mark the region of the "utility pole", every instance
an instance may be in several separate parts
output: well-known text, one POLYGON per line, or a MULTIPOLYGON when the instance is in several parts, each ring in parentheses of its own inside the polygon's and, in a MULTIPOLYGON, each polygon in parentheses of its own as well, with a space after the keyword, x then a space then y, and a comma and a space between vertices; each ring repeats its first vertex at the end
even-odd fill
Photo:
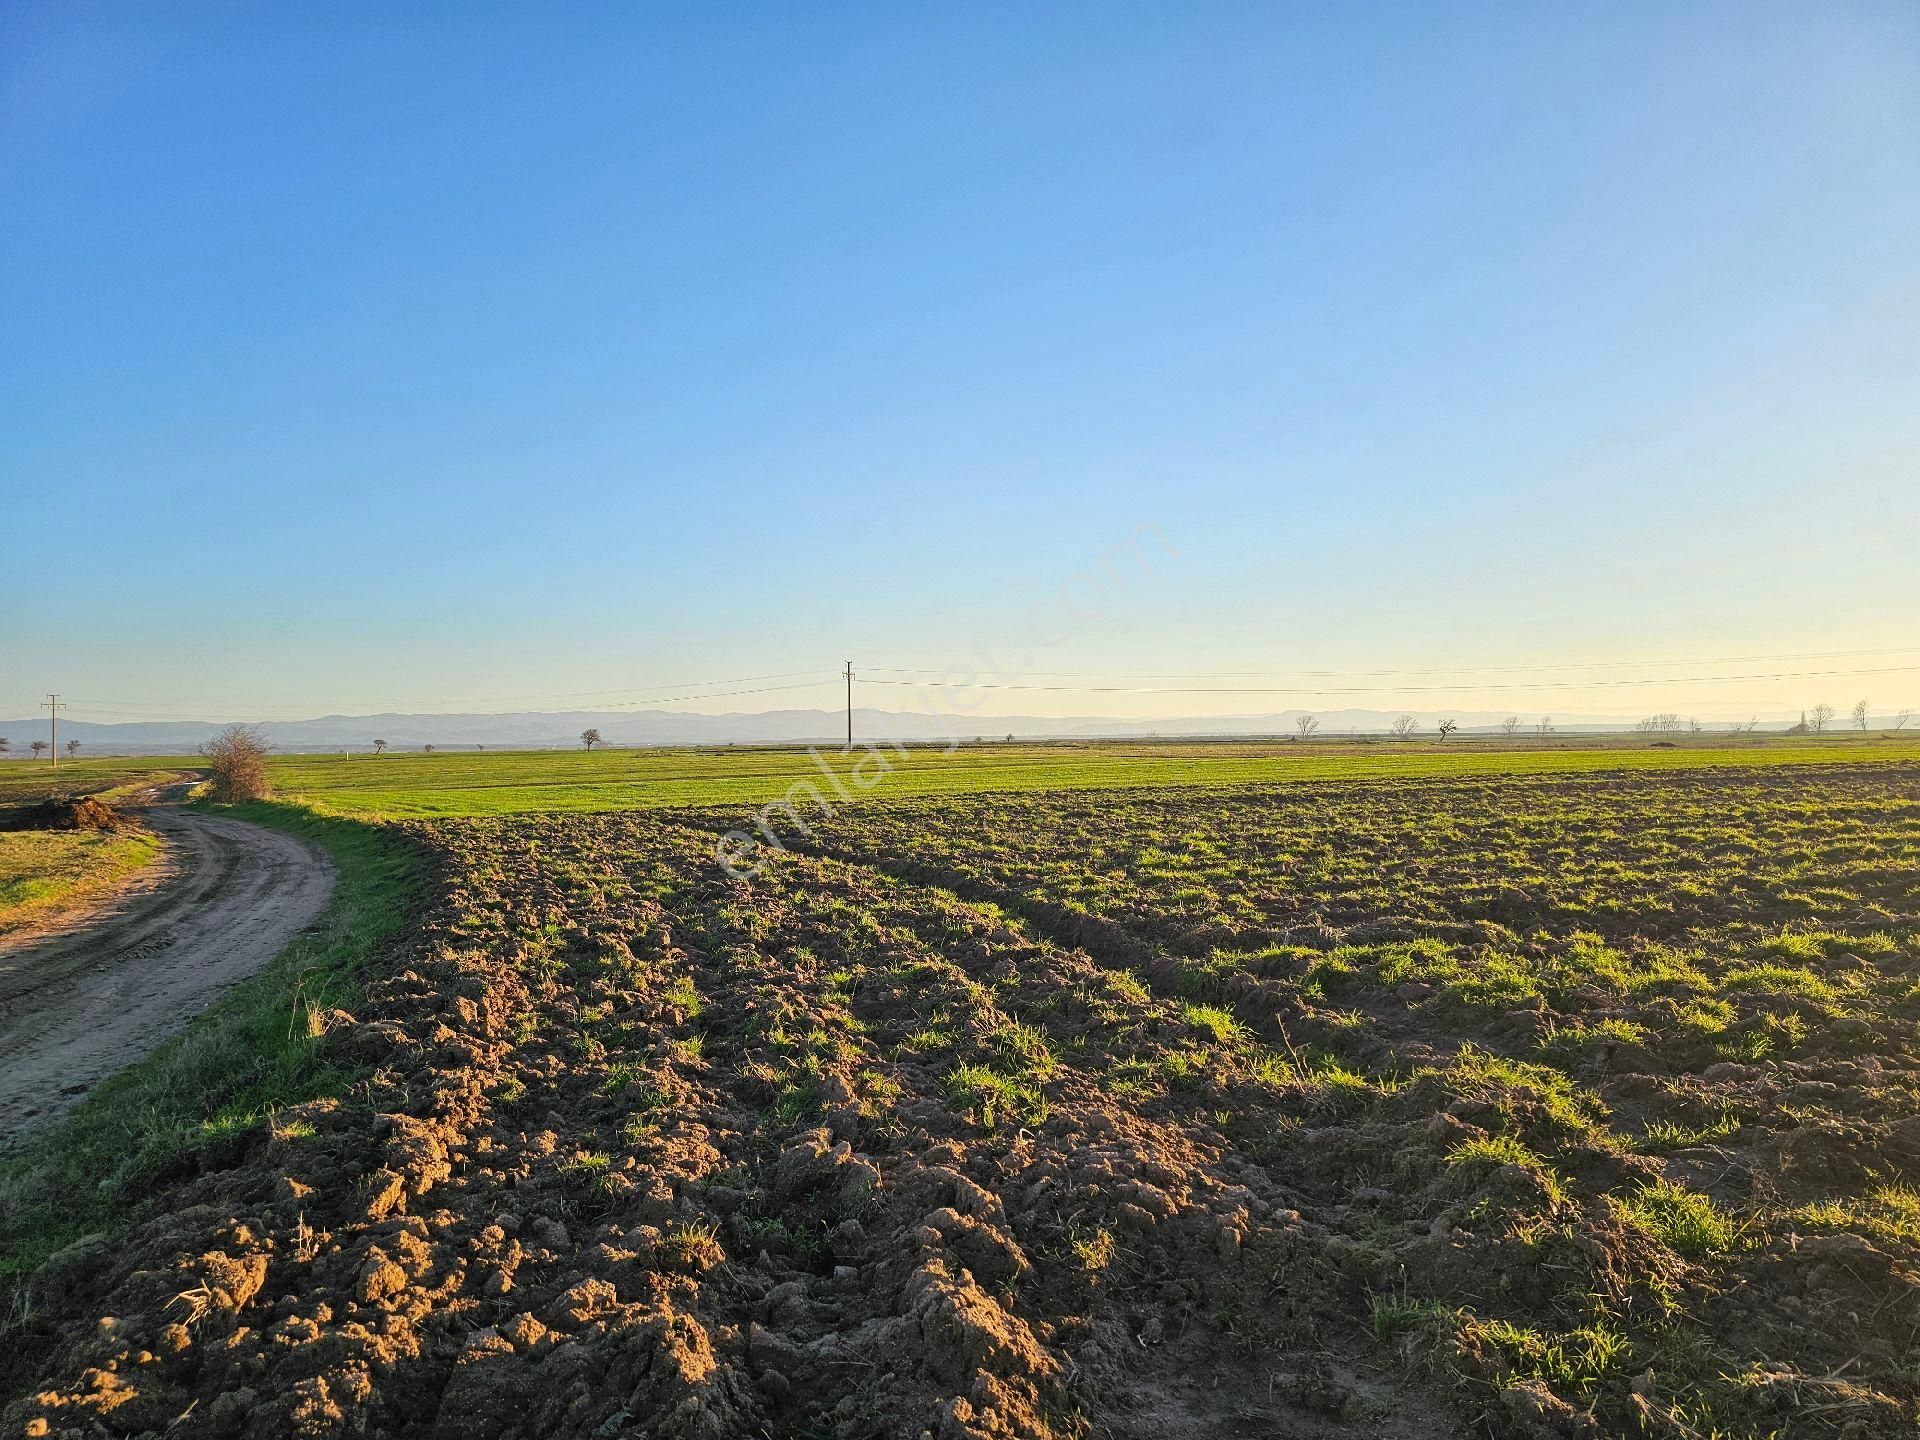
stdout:
POLYGON ((50 692, 46 701, 40 706, 49 710, 50 734, 50 757, 53 768, 57 768, 58 759, 57 724, 57 715, 63 706, 58 694, 50 692))
POLYGON ((853 677, 852 665, 850 658, 846 663, 845 675, 846 683, 846 750, 851 751, 853 743, 852 700, 851 688, 853 677))

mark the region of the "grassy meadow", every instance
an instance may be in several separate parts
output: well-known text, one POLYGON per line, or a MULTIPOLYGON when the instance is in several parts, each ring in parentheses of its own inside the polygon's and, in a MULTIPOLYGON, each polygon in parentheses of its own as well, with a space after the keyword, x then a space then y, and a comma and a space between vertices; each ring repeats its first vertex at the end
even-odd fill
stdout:
MULTIPOLYGON (((1688 739, 1662 749, 1639 737, 1574 737, 1542 743, 1496 743, 1480 739, 1437 743, 1342 742, 1110 742, 964 745, 950 754, 937 747, 883 750, 891 769, 863 797, 890 800, 1002 792, 1465 778, 1920 760, 1920 735, 1905 739, 1873 736, 1688 739)), ((867 751, 725 748, 358 755, 289 755, 274 759, 269 772, 279 798, 326 814, 399 818, 605 811, 725 804, 758 806, 811 779, 833 794, 821 766, 846 783, 857 765, 873 766, 867 751)))

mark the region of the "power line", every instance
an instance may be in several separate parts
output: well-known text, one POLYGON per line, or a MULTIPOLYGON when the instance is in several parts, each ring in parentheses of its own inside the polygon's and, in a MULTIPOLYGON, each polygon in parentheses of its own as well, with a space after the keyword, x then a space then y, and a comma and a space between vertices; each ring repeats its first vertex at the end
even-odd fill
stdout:
MULTIPOLYGON (((1299 677, 1322 678, 1410 676, 1497 673, 1536 673, 1545 671, 1631 669, 1659 665, 1699 666, 1721 664, 1746 664, 1773 661, 1853 658, 1920 653, 1914 646, 1892 648, 1715 657, 1681 660, 1641 660, 1545 663, 1529 665, 1503 665, 1355 670, 1286 670, 1187 672, 1042 671, 1022 669, 1024 675, 1094 678, 1121 674, 1140 679, 1202 679, 1299 677)), ((870 666, 867 673, 946 676, 952 671, 925 668, 870 666)), ((1878 673, 1871 671, 1832 673, 1878 673)))
MULTIPOLYGON (((480 697, 439 698, 428 700, 385 699, 366 703, 375 705, 434 706, 503 703, 518 700, 551 701, 607 695, 623 695, 643 687, 631 685, 601 690, 565 692, 522 692, 518 694, 480 697)), ((827 672, 804 670, 752 676, 663 683, 662 689, 691 689, 728 685, 744 685, 765 681, 817 675, 822 677, 817 683, 825 683, 834 676, 827 672)), ((96 708, 124 711, 156 710, 184 715, 183 707, 147 701, 113 699, 100 697, 76 697, 74 703, 96 708)), ((262 710, 271 709, 311 709, 301 702, 216 699, 204 702, 210 708, 262 710)), ((617 703, 657 703, 649 698, 617 703)))
MULTIPOLYGON (((604 708, 615 709, 814 689, 834 682, 838 677, 830 673, 817 680, 787 685, 763 686, 720 691, 701 691, 678 694, 653 696, 617 702, 603 702, 604 708)), ((243 710, 249 707, 210 704, 203 709, 193 710, 176 709, 160 712, 76 701, 65 703, 69 710, 76 704, 83 704, 90 714, 121 717, 120 723, 155 723, 205 721, 208 711, 222 709, 243 710)), ((300 720, 324 718, 312 715, 312 707, 300 707, 301 713, 295 716, 261 717, 270 721, 276 717, 284 723, 294 723, 300 720)), ((442 702, 447 703, 482 703, 478 702, 442 702)))
POLYGON ((1870 668, 1700 676, 1673 676, 1577 681, 1498 682, 1478 685, 1420 685, 1344 687, 1173 687, 1040 685, 1005 682, 948 683, 868 678, 868 683, 925 689, 1022 691, 1083 694, 1268 695, 1309 695, 1441 692, 1603 688, 1833 677, 1917 672, 1920 665, 1870 668))
POLYGON ((618 706, 631 706, 672 703, 676 702, 811 689, 816 689, 831 682, 835 677, 829 675, 821 679, 795 684, 763 687, 723 692, 710 692, 673 696, 652 697, 630 701, 609 703, 618 706))
MULTIPOLYGON (((923 689, 1006 691, 1068 694, 1302 696, 1488 692, 1622 688, 1897 674, 1920 671, 1920 664, 1869 667, 1763 671, 1733 674, 1695 674, 1463 683, 1336 686, 1254 685, 1045 684, 1028 681, 975 681, 890 679, 885 676, 952 675, 952 671, 871 666, 862 676, 871 684, 923 689)), ((849 660, 842 672, 800 671, 690 682, 661 689, 670 692, 600 703, 609 709, 675 704, 813 689, 844 680, 850 745, 853 667, 849 660), (763 685, 748 682, 813 677, 796 683, 763 685)), ((196 709, 145 701, 93 699, 66 700, 51 694, 38 708, 47 709, 57 738, 57 713, 79 706, 114 723, 204 720, 210 711, 249 711, 271 721, 277 709, 283 721, 314 718, 313 707, 290 701, 241 703, 210 701, 196 709)), ((1325 678, 1516 674, 1642 668, 1667 661, 1609 661, 1503 666, 1256 672, 1137 672, 1133 679, 1325 678)), ((416 702, 387 700, 368 705, 369 711, 415 708, 420 712, 452 713, 443 707, 525 700, 545 701, 550 712, 560 700, 607 695, 630 695, 635 686, 608 690, 538 693, 416 702)), ((1911 647, 1707 659, 1670 663, 1697 666, 1788 659, 1871 657, 1917 653, 1911 647)), ((1039 676, 1097 676, 1104 672, 1036 671, 1023 673, 1039 676)))

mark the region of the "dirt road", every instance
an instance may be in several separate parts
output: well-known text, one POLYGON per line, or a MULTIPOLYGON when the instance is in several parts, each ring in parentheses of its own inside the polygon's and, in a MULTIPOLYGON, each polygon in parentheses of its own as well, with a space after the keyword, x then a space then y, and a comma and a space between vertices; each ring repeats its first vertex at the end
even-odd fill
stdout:
POLYGON ((105 909, 31 938, 0 942, 0 1147, 64 1111, 95 1084, 179 1029, 233 983, 259 969, 318 916, 332 892, 334 867, 323 854, 293 836, 238 820, 156 805, 142 817, 166 841, 167 853, 150 880, 119 894, 105 909))

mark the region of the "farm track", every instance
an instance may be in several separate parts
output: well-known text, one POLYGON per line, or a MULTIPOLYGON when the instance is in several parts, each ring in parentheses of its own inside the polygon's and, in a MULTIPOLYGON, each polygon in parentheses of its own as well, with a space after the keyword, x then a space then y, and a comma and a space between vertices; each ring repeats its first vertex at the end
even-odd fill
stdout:
POLYGON ((230 985, 264 965, 319 914, 332 890, 332 865, 317 851, 296 837, 244 822, 155 804, 140 814, 166 845, 154 874, 119 894, 103 910, 64 920, 49 934, 0 943, 0 1145, 60 1114, 99 1081, 175 1032, 230 985))

